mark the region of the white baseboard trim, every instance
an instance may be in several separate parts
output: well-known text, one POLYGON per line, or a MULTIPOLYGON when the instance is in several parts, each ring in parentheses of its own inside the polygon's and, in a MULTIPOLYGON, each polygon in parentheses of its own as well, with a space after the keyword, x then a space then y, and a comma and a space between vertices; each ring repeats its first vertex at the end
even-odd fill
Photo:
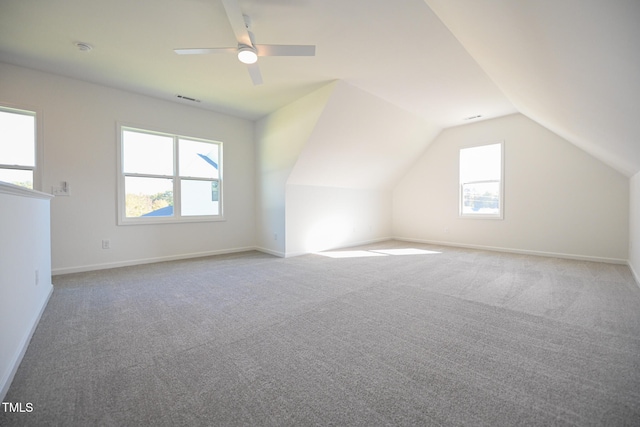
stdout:
POLYGON ((629 267, 635 280, 639 288, 640 286, 640 276, 631 263, 632 262, 627 262, 627 264, 629 267))
POLYGON ((497 247, 480 245, 467 244, 452 242, 438 241, 400 237, 393 238, 400 241, 420 243, 445 246, 465 248, 490 251, 539 256, 586 261, 600 262, 614 264, 628 264, 627 260, 623 259, 601 257, 573 254, 558 253, 554 252, 538 251, 510 248, 497 247))
POLYGON ((282 258, 285 258, 285 253, 278 251, 276 251, 269 249, 261 247, 256 247, 255 250, 271 255, 282 258))
POLYGON ((52 276, 58 275, 83 272, 107 269, 154 263, 177 260, 195 258, 235 253, 260 250, 252 245, 251 247, 246 247, 225 249, 192 253, 157 257, 114 262, 81 266, 57 268, 52 269, 52 276))
POLYGON ((4 401, 5 396, 9 390, 11 384, 25 354, 31 339, 37 327, 41 317, 53 292, 53 287, 51 284, 49 291, 40 303, 40 306, 34 318, 30 327, 26 332, 21 341, 9 365, 9 369, 8 370, 0 381, 0 401, 4 401))
MULTIPOLYGON (((455 247, 511 253, 569 259, 617 264, 625 264, 629 266, 636 280, 640 284, 640 277, 627 260, 613 258, 597 257, 591 256, 519 249, 477 245, 403 237, 384 237, 369 240, 347 243, 349 244, 324 249, 324 251, 337 250, 357 246, 377 243, 392 240, 455 247)), ((287 258, 309 254, 311 252, 289 252, 285 253, 261 247, 253 246, 192 253, 132 260, 82 266, 52 269, 52 276, 58 275, 106 269, 153 263, 210 256, 252 251, 258 251, 281 258, 287 258)))

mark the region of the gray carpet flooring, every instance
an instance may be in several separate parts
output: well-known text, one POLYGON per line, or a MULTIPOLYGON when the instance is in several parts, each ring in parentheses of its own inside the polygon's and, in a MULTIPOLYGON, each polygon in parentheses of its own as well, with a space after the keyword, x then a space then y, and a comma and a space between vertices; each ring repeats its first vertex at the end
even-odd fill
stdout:
POLYGON ((640 426, 640 290, 627 266, 480 251, 392 241, 333 253, 282 259, 254 252, 138 266, 53 277, 55 289, 5 400, 33 404, 33 413, 0 413, 0 425, 57 426, 210 426, 340 426, 421 425, 518 426, 523 425, 640 426))

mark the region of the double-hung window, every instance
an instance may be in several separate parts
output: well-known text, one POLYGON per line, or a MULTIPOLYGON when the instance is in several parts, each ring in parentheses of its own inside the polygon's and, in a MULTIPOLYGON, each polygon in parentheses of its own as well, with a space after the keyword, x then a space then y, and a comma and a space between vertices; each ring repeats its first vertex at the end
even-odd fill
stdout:
POLYGON ((36 112, 3 107, 0 106, 0 181, 22 186, 32 189, 37 188, 36 169, 36 112))
POLYGON ((123 126, 120 126, 119 157, 119 224, 130 224, 173 222, 205 221, 222 219, 222 143, 214 141, 188 137, 123 126))
POLYGON ((503 142, 490 144, 465 148, 460 149, 459 168, 460 185, 459 190, 460 217, 503 219, 503 142))

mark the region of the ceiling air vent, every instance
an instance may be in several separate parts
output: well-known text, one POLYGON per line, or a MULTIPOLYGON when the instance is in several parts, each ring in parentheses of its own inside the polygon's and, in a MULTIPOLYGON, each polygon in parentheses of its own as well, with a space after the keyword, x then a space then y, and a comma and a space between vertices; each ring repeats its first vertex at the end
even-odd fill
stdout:
POLYGON ((89 52, 93 50, 92 44, 91 46, 90 44, 83 42, 75 42, 74 44, 79 51, 88 53, 89 52))
POLYGON ((200 103, 201 101, 197 99, 194 98, 181 95, 176 95, 176 97, 181 99, 189 101, 194 102, 200 103))

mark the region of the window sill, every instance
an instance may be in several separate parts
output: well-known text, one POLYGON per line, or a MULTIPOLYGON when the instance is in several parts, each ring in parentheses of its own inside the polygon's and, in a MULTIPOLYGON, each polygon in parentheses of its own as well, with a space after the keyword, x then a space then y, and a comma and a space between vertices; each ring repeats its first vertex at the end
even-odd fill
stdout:
POLYGON ((504 219, 503 215, 487 214, 459 214, 459 218, 462 219, 483 219, 498 220, 502 220, 504 219))
POLYGON ((209 217, 196 216, 192 217, 170 218, 130 218, 125 219, 119 218, 117 226, 144 225, 174 224, 198 223, 213 222, 222 222, 227 221, 225 217, 221 216, 209 217))

